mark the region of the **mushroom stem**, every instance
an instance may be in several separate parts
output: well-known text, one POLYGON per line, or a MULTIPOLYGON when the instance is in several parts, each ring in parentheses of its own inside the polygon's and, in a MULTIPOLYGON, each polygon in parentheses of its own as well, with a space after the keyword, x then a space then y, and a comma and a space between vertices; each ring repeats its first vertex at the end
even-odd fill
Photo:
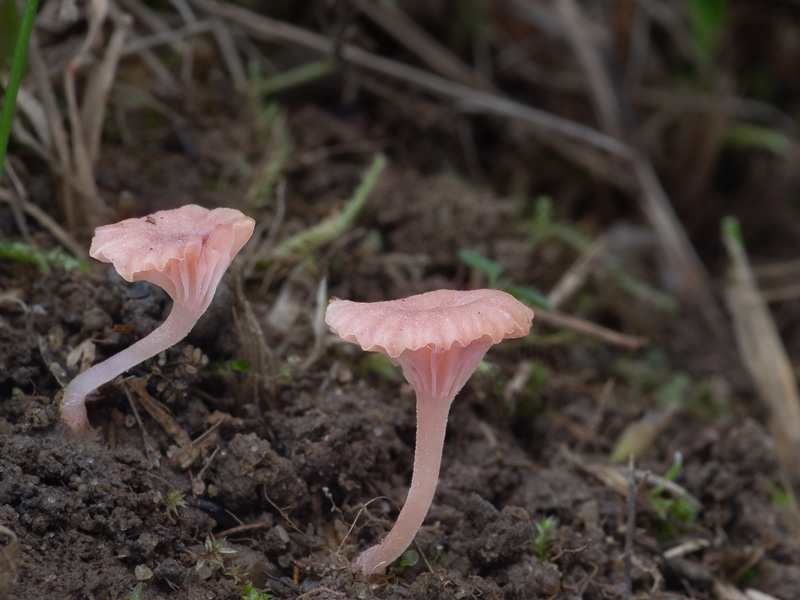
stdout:
POLYGON ((478 343, 467 347, 456 347, 447 352, 437 352, 427 347, 401 354, 395 361, 403 367, 403 374, 415 389, 417 396, 417 422, 415 455, 411 485, 404 505, 393 528, 379 544, 370 548, 357 557, 353 564, 353 570, 367 575, 382 573, 385 567, 401 555, 412 541, 425 518, 433 499, 437 487, 449 410, 453 400, 482 359, 491 344, 478 343))
POLYGON ((449 409, 454 396, 449 398, 440 398, 417 396, 417 419, 416 446, 412 480, 406 500, 393 528, 379 544, 368 549, 356 558, 353 564, 355 570, 367 575, 383 572, 386 566, 402 554, 410 544, 425 518, 433 499, 437 485, 449 409))
POLYGON ((91 391, 112 380, 122 373, 143 361, 167 349, 188 335, 202 313, 176 303, 165 321, 157 328, 144 338, 102 362, 97 364, 75 377, 65 388, 61 405, 63 420, 73 430, 86 428, 89 424, 85 404, 85 398, 91 391))

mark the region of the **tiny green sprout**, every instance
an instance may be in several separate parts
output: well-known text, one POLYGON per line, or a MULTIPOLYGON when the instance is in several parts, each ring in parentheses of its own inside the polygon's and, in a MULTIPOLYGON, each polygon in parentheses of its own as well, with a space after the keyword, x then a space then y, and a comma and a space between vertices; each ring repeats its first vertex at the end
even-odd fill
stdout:
POLYGON ((410 549, 401 555, 400 559, 400 567, 408 567, 416 565, 419 561, 419 554, 416 550, 410 549))
POLYGON ((773 481, 770 480, 765 483, 770 493, 770 504, 782 509, 791 509, 793 506, 793 501, 792 496, 784 487, 773 481))
POLYGON ((695 522, 697 518, 697 509, 686 497, 672 498, 662 496, 668 482, 674 481, 679 475, 683 467, 682 456, 681 452, 675 452, 673 464, 660 483, 651 490, 649 496, 650 505, 655 514, 665 525, 664 534, 670 537, 674 537, 682 532, 676 530, 674 523, 685 524, 690 524, 695 522))
POLYGON ((503 266, 475 251, 463 248, 457 251, 460 260, 469 267, 481 273, 486 277, 487 287, 505 291, 521 301, 549 310, 551 307, 546 297, 532 287, 513 284, 502 278, 503 266))
POLYGON ((29 244, 22 242, 0 240, 0 258, 33 264, 42 273, 48 272, 52 266, 60 266, 66 271, 76 268, 82 271, 88 271, 89 264, 76 258, 59 246, 45 252, 29 244))
POLYGON ((416 550, 412 549, 408 549, 391 564, 392 572, 396 575, 402 574, 406 568, 414 566, 419 562, 420 556, 416 550))
POLYGON ((302 362, 300 357, 296 355, 291 355, 287 357, 286 362, 281 366, 277 375, 277 379, 283 384, 287 384, 291 382, 293 375, 302 362))
POLYGON ((503 272, 503 268, 500 264, 477 252, 466 248, 460 248, 457 253, 459 259, 469 267, 480 272, 486 277, 487 283, 487 287, 497 289, 499 279, 503 272))
POLYGON ((213 364, 214 369, 222 373, 233 372, 246 372, 250 369, 250 365, 246 361, 239 359, 235 360, 231 360, 213 364))
POLYGON ((744 570, 739 577, 739 585, 743 587, 750 587, 754 581, 758 577, 760 570, 759 566, 760 562, 744 570))
POLYGON ((140 582, 136 584, 136 585, 131 593, 123 598, 123 600, 144 600, 143 584, 140 582))
POLYGON ((205 567, 212 573, 218 569, 224 568, 223 559, 225 555, 236 553, 236 550, 228 547, 225 538, 221 538, 220 540, 216 540, 213 535, 209 533, 204 543, 204 552, 198 559, 195 566, 196 571, 199 572, 205 567))
POLYGON ((155 501, 156 504, 164 507, 168 512, 172 512, 176 518, 178 515, 178 509, 183 509, 188 508, 185 499, 185 492, 179 489, 173 488, 168 492, 166 496, 161 496, 160 492, 156 492, 155 501))
POLYGON ((268 600, 272 598, 272 595, 259 591, 252 582, 248 581, 243 586, 240 593, 240 600, 268 600))
POLYGON ((549 515, 544 517, 534 525, 535 529, 534 552, 541 562, 545 561, 549 551, 556 539, 556 533, 558 525, 558 520, 556 516, 549 515))

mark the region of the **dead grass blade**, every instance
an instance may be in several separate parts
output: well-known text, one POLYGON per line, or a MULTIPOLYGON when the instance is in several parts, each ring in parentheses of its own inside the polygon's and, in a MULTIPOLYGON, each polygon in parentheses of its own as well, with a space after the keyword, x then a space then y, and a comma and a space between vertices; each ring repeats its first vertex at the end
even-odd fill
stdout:
MULTIPOLYGON (((35 30, 31 37, 29 52, 29 60, 41 101, 44 107, 52 143, 52 148, 47 148, 48 155, 54 151, 55 155, 46 160, 54 171, 56 165, 60 165, 62 173, 72 173, 72 162, 67 133, 62 123, 60 110, 52 84, 47 72, 47 67, 41 53, 38 37, 35 30)), ((57 173, 57 187, 68 226, 72 226, 76 220, 75 215, 77 211, 75 190, 61 173, 57 173)))
POLYGON ((579 289, 584 283, 594 267, 601 259, 608 245, 610 235, 606 233, 597 238, 566 271, 547 296, 548 303, 553 309, 557 309, 579 289))
POLYGON ((15 193, 8 195, 8 201, 16 224, 26 242, 31 243, 30 234, 24 216, 24 212, 22 206, 27 200, 27 194, 22 183, 17 175, 14 167, 12 161, 6 161, 5 167, 5 171, 11 184, 14 189, 15 193))
POLYGON ((349 0, 360 11, 377 24, 440 75, 469 86, 486 91, 498 93, 498 90, 491 83, 467 65, 456 55, 433 38, 396 5, 386 5, 369 0, 349 0))
POLYGON ((201 20, 187 25, 183 27, 129 40, 126 44, 121 55, 127 56, 164 45, 171 45, 179 40, 209 32, 212 28, 213 24, 211 20, 201 20))
POLYGON ((797 459, 800 455, 800 398, 791 365, 772 317, 757 288, 737 223, 730 218, 723 225, 723 238, 730 262, 729 274, 726 290, 726 298, 733 320, 734 331, 742 361, 750 374, 768 411, 768 427, 775 444, 778 456, 794 485, 800 482, 800 464, 797 459))
POLYGON ((261 398, 274 398, 275 392, 274 379, 271 374, 276 373, 275 358, 267 342, 261 325, 244 291, 242 274, 239 268, 230 269, 230 276, 231 286, 235 294, 237 307, 234 313, 234 323, 243 359, 249 366, 245 374, 245 380, 242 387, 243 395, 252 394, 250 398, 242 398, 247 402, 253 401, 257 405, 261 398))
MULTIPOLYGON (((98 196, 96 185, 94 180, 93 157, 91 145, 96 115, 91 115, 92 123, 86 124, 82 118, 81 111, 76 91, 76 74, 89 51, 99 37, 102 26, 108 13, 108 0, 93 0, 90 5, 89 18, 89 30, 78 52, 70 61, 64 71, 63 77, 72 142, 72 162, 77 178, 81 185, 88 193, 80 195, 82 206, 70 207, 74 209, 67 213, 67 221, 72 231, 79 231, 87 227, 91 228, 100 224, 106 211, 106 206, 98 196)), ((99 109, 101 120, 106 103, 101 99, 102 86, 95 82, 87 90, 84 103, 99 109)), ((89 80, 98 82, 96 70, 89 80)), ((130 19, 122 27, 130 27, 130 19)), ((119 59, 119 50, 115 59, 119 59)))
POLYGON ((98 157, 103 120, 105 115, 105 109, 125 42, 133 20, 126 15, 115 29, 104 53, 103 59, 99 66, 93 70, 86 85, 85 95, 81 109, 81 120, 83 127, 83 134, 86 141, 88 158, 92 167, 92 174, 98 157))
POLYGON ((557 0, 556 8, 563 21, 574 52, 583 66, 584 71, 592 91, 591 98, 603 130, 613 136, 619 138, 623 137, 622 125, 623 121, 619 96, 613 87, 608 73, 608 69, 598 48, 586 34, 586 27, 584 23, 584 18, 574 0, 557 0))
POLYGON ((681 225, 656 175, 651 162, 640 153, 633 162, 636 174, 641 186, 640 207, 658 234, 668 258, 679 274, 682 282, 682 292, 685 297, 693 298, 716 335, 722 339, 728 337, 727 328, 719 307, 711 294, 707 273, 681 225))
POLYGON ((238 52, 236 46, 233 35, 222 19, 212 19, 212 32, 219 48, 220 53, 236 89, 241 92, 246 91, 248 83, 246 71, 238 52))
MULTIPOLYGON (((177 54, 181 56, 186 55, 185 44, 181 38, 171 33, 171 28, 162 21, 158 16, 136 0, 118 0, 109 6, 109 15, 118 24, 125 14, 117 5, 118 2, 140 22, 146 25, 157 34, 163 34, 169 37, 169 43, 177 54)), ((166 93, 176 95, 180 92, 180 85, 169 69, 164 64, 161 60, 148 46, 140 49, 136 52, 143 63, 158 82, 162 90, 166 93)), ((123 50, 123 55, 127 53, 123 50)))

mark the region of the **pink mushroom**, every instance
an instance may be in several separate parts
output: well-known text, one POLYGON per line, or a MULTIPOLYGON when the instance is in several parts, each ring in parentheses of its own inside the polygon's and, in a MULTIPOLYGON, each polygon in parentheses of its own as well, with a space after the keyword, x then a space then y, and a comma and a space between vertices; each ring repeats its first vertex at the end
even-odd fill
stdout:
POLYGON ((217 286, 233 258, 249 239, 254 229, 254 220, 234 209, 220 208, 209 210, 196 205, 189 205, 173 210, 160 211, 142 218, 128 219, 116 224, 97 227, 89 254, 99 260, 112 263, 120 275, 129 282, 143 280, 160 285, 173 299, 173 308, 163 324, 133 345, 75 377, 65 389, 61 405, 63 421, 73 430, 88 427, 85 400, 87 394, 137 364, 172 346, 187 335, 212 301, 217 286))
POLYGON ((533 311, 507 293, 495 290, 455 291, 439 290, 395 301, 368 303, 359 303, 333 298, 327 310, 326 321, 332 331, 347 341, 359 344, 363 350, 381 352, 402 368, 405 377, 415 390, 417 398, 417 427, 415 457, 411 484, 406 501, 393 528, 380 543, 363 552, 353 563, 354 570, 368 575, 381 572, 407 548, 426 516, 437 485, 449 408, 455 396, 471 375, 489 348, 504 339, 522 337, 530 331, 533 311))

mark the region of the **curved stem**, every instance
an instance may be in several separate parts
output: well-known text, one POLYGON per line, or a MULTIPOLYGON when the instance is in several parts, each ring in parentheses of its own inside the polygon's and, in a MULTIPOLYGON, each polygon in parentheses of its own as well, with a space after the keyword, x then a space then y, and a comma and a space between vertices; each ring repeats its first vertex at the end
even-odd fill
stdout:
POLYGON ((88 394, 100 386, 110 381, 130 368, 170 347, 188 335, 199 317, 196 312, 176 303, 166 320, 149 335, 101 363, 97 364, 75 377, 65 388, 62 403, 62 416, 65 423, 74 430, 89 426, 85 405, 85 399, 88 394))
POLYGON ((379 544, 370 548, 357 557, 353 564, 353 570, 369 575, 383 572, 385 567, 401 555, 412 541, 425 518, 433 499, 437 487, 448 414, 453 397, 438 398, 417 395, 417 424, 415 458, 411 485, 404 505, 392 530, 379 544))

